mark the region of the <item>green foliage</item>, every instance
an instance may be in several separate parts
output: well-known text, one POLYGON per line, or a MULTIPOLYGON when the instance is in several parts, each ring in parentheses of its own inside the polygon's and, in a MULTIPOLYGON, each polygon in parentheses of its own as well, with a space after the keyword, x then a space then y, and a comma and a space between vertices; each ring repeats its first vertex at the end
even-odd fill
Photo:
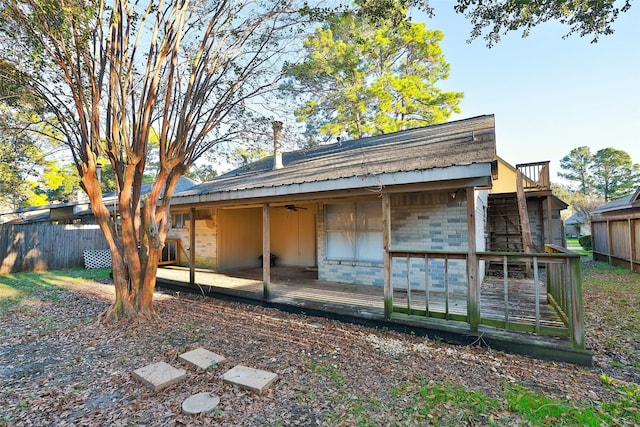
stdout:
POLYGON ((76 193, 80 188, 79 184, 80 180, 76 169, 74 165, 59 165, 59 162, 50 162, 46 165, 42 176, 44 181, 43 186, 44 193, 49 201, 57 201, 68 202, 76 199, 76 193))
POLYGON ((588 251, 592 250, 592 236, 590 235, 579 236, 578 241, 579 243, 582 248, 588 251))
MULTIPOLYGON (((306 57, 303 62, 290 66, 285 70, 288 78, 282 89, 297 99, 302 98, 302 105, 294 111, 298 120, 307 122, 307 134, 312 139, 317 138, 317 133, 336 136, 344 133, 355 138, 392 132, 404 129, 445 122, 453 111, 457 112, 462 93, 441 91, 436 86, 437 82, 448 78, 449 69, 439 45, 443 37, 442 31, 427 29, 424 23, 405 22, 393 27, 390 21, 381 18, 374 26, 361 16, 350 14, 343 14, 332 18, 321 28, 305 40, 306 57)), ((399 3, 395 2, 398 10, 404 10, 399 3)))
POLYGON ((570 181, 578 182, 580 192, 585 195, 588 194, 592 185, 591 180, 590 169, 593 163, 593 156, 588 146, 582 146, 573 149, 570 153, 561 159, 560 163, 561 169, 565 171, 558 174, 560 176, 570 181))
MULTIPOLYGON (((574 149, 560 161, 563 172, 558 175, 578 184, 579 192, 586 196, 590 196, 594 193, 602 197, 605 202, 621 198, 633 191, 640 183, 640 165, 633 163, 628 153, 612 148, 604 148, 592 154, 589 147, 583 146, 574 149)), ((588 197, 584 200, 587 206, 592 199, 588 197)))
POLYGON ((533 27, 548 21, 557 21, 569 27, 567 35, 576 34, 583 36, 592 36, 592 43, 597 42, 600 36, 612 34, 614 30, 612 25, 621 13, 628 11, 631 6, 631 0, 582 1, 566 0, 538 1, 506 0, 457 0, 455 7, 456 12, 464 14, 473 24, 471 39, 483 36, 489 48, 499 41, 501 36, 511 31, 522 30, 522 37, 527 36, 533 27), (490 30, 485 33, 486 28, 490 30))
POLYGON ((594 188, 599 192, 604 195, 605 201, 614 200, 623 197, 633 190, 640 182, 640 165, 633 164, 629 154, 624 151, 611 148, 605 148, 596 152, 593 158, 593 174, 594 188))

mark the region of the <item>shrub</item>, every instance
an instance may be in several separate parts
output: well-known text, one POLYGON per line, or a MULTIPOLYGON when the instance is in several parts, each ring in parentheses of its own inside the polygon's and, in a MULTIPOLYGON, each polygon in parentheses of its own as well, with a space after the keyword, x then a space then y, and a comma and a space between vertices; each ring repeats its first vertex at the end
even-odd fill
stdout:
POLYGON ((578 241, 581 246, 584 250, 592 250, 592 236, 590 235, 586 235, 579 237, 578 241))

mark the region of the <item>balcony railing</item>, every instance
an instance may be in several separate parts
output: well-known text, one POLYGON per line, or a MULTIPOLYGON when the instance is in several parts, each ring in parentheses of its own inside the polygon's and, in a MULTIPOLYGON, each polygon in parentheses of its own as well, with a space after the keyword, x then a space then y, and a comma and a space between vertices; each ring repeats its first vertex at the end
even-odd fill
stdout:
POLYGON ((515 165, 522 177, 523 187, 525 191, 540 191, 551 190, 549 166, 550 161, 543 161, 545 162, 528 163, 515 165))
POLYGON ((575 350, 585 350, 582 291, 579 255, 548 244, 545 253, 514 253, 478 252, 475 271, 479 271, 490 262, 503 264, 503 273, 499 276, 487 276, 481 285, 470 283, 466 275, 468 258, 466 252, 440 251, 390 251, 390 287, 385 290, 385 311, 388 315, 399 313, 431 319, 436 322, 450 321, 467 323, 470 330, 477 331, 480 325, 492 327, 503 330, 569 338, 575 350), (515 274, 507 268, 516 264, 527 266, 515 274))

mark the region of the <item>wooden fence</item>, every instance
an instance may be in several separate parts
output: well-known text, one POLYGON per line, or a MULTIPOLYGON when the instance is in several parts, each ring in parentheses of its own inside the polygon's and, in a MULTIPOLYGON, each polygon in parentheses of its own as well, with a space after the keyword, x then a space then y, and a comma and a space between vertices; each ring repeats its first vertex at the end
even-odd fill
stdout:
POLYGON ((40 271, 44 270, 69 268, 83 265, 83 254, 85 250, 100 249, 107 249, 106 241, 98 225, 90 224, 56 225, 45 222, 29 224, 6 224, 0 225, 0 274, 4 274, 25 271, 40 271))
POLYGON ((592 219, 592 238, 593 256, 595 260, 608 262, 610 264, 616 265, 627 268, 640 274, 640 218, 628 217, 623 218, 609 219, 592 219))

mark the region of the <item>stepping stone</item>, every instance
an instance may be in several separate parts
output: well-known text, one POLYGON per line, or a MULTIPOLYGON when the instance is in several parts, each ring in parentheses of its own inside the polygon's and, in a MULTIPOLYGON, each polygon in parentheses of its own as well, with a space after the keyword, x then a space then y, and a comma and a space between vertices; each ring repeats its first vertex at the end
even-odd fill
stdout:
POLYGON ((252 391, 259 394, 263 394, 271 384, 275 382, 278 377, 277 374, 240 365, 238 365, 225 373, 222 377, 224 383, 233 384, 252 391))
POLYGON ((182 409, 183 413, 191 415, 202 413, 208 413, 214 410, 220 402, 220 398, 218 396, 212 395, 208 392, 203 392, 194 395, 190 397, 183 401, 182 405, 182 409))
POLYGON ((227 360, 222 356, 217 354, 203 348, 199 348, 182 354, 177 358, 182 362, 185 363, 197 369, 205 370, 224 363, 227 360))
POLYGON ((183 380, 186 376, 186 371, 182 369, 178 369, 164 362, 157 362, 136 370, 132 372, 133 377, 139 380, 145 385, 155 391, 158 391, 183 380))

